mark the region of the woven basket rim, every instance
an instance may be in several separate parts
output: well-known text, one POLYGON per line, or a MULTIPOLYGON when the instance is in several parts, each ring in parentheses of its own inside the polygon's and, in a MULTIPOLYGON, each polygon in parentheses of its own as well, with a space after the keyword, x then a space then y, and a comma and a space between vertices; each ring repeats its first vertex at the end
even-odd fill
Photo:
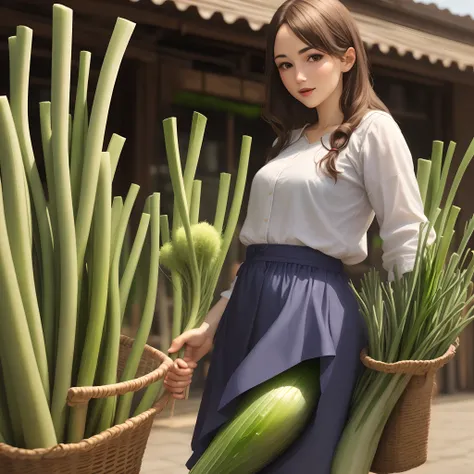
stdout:
POLYGON ((457 348, 459 345, 459 339, 457 339, 455 343, 451 345, 444 355, 434 359, 428 360, 405 360, 392 363, 388 363, 376 360, 372 358, 368 355, 367 348, 362 349, 360 357, 362 362, 367 368, 380 372, 390 374, 420 375, 425 375, 431 372, 435 372, 448 363, 455 356, 457 348))
MULTIPOLYGON (((96 386, 73 387, 68 390, 67 399, 68 406, 73 406, 87 403, 92 399, 105 398, 118 395, 122 395, 140 390, 163 378, 173 364, 172 359, 162 352, 145 343, 143 354, 149 358, 159 363, 158 367, 149 373, 131 380, 108 385, 96 386)), ((132 347, 135 340, 124 335, 121 335, 120 342, 121 346, 132 347)))
POLYGON ((165 408, 171 397, 169 393, 165 393, 152 408, 144 412, 106 430, 91 437, 76 443, 61 443, 50 448, 27 449, 14 447, 4 443, 0 443, 0 455, 4 455, 12 459, 25 460, 52 459, 61 458, 82 452, 86 452, 118 437, 124 432, 141 425, 146 422, 149 418, 154 416, 165 408))

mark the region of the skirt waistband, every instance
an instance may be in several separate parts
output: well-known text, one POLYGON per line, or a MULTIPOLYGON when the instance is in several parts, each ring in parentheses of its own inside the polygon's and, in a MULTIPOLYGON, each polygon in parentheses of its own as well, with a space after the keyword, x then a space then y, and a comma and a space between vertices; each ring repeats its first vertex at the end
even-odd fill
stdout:
POLYGON ((306 246, 274 244, 252 244, 247 247, 246 254, 246 262, 257 261, 268 261, 288 263, 292 263, 317 267, 328 271, 340 273, 344 271, 344 267, 342 261, 336 258, 332 257, 312 248, 306 246))

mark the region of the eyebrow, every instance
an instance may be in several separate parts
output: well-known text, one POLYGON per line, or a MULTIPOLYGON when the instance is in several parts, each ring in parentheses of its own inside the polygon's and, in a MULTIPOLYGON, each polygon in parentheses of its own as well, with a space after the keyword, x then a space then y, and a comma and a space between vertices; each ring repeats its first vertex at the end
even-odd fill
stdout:
MULTIPOLYGON (((308 50, 315 49, 315 48, 311 46, 307 46, 299 51, 298 52, 300 55, 308 51, 308 50)), ((274 60, 278 59, 279 58, 284 58, 288 57, 284 54, 280 54, 280 55, 275 56, 274 60)))

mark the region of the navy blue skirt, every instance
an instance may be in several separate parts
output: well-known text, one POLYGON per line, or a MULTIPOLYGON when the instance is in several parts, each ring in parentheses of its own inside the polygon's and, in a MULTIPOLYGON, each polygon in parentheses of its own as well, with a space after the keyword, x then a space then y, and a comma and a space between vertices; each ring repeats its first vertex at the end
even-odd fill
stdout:
POLYGON ((273 245, 249 245, 245 262, 241 265, 233 292, 217 330, 209 371, 192 441, 193 454, 186 465, 191 470, 219 430, 234 414, 243 394, 262 383, 305 360, 316 358, 320 359, 321 397, 318 406, 301 436, 279 457, 262 470, 260 474, 330 474, 332 458, 347 418, 353 388, 362 368, 359 355, 367 340, 366 327, 341 262, 307 246, 273 245))

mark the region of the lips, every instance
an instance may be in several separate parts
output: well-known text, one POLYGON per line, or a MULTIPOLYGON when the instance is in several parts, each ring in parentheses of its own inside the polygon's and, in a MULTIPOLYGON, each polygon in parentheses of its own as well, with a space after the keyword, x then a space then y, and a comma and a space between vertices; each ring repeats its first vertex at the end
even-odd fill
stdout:
POLYGON ((313 88, 302 88, 304 89, 300 89, 299 92, 301 95, 306 96, 310 95, 315 89, 313 88))

